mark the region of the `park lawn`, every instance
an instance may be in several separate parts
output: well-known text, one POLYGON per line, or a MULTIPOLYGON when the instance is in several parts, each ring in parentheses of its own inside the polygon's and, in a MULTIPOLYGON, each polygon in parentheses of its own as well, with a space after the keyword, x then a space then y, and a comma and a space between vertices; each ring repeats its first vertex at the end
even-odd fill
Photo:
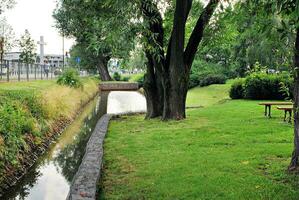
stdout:
POLYGON ((188 109, 187 114, 187 119, 182 121, 162 122, 158 120, 145 121, 143 115, 133 116, 125 116, 111 122, 105 143, 104 168, 99 199, 245 199, 299 199, 298 176, 286 173, 293 145, 292 126, 282 122, 282 112, 273 109, 273 119, 263 117, 263 107, 257 105, 258 101, 238 100, 228 100, 228 95, 219 94, 217 101, 214 96, 230 85, 215 85, 205 88, 194 88, 188 96, 188 104, 195 103, 207 106, 199 109, 188 109), (197 97, 206 97, 205 99, 197 97))

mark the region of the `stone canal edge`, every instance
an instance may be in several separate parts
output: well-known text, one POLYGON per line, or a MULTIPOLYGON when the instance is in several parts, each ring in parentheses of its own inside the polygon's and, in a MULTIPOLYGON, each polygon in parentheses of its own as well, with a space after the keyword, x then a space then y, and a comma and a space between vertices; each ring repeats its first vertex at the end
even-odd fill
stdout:
POLYGON ((108 130, 108 126, 111 119, 113 115, 106 114, 101 117, 96 126, 87 144, 85 154, 82 161, 80 166, 75 176, 74 177, 70 187, 70 191, 68 195, 67 200, 95 200, 96 198, 98 182, 100 178, 103 159, 103 145, 106 134, 108 130))

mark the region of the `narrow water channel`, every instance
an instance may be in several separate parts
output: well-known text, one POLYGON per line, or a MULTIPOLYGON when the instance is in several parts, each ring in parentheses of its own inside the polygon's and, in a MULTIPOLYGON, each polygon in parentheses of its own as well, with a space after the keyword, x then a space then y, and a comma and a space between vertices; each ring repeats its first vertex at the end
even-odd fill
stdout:
POLYGON ((112 114, 117 114, 131 112, 144 112, 146 109, 146 105, 145 98, 139 92, 112 92, 110 93, 103 93, 86 106, 83 111, 76 119, 62 134, 55 143, 52 144, 47 152, 42 156, 38 160, 28 173, 13 187, 8 190, 1 199, 10 200, 65 200, 68 194, 70 184, 80 164, 85 152, 85 148, 90 136, 93 131, 96 124, 100 117, 107 113, 112 114))

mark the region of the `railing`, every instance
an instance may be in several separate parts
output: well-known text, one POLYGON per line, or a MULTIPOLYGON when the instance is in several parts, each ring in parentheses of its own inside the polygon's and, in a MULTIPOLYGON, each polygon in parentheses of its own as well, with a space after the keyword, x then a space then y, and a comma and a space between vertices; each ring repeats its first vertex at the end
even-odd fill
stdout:
MULTIPOLYGON (((4 82, 15 81, 44 80, 57 78, 62 72, 62 69, 59 67, 50 66, 39 64, 27 64, 19 62, 9 61, 3 61, 3 62, 0 66, 0 81, 4 82)), ((80 76, 84 76, 87 74, 81 73, 80 76)))

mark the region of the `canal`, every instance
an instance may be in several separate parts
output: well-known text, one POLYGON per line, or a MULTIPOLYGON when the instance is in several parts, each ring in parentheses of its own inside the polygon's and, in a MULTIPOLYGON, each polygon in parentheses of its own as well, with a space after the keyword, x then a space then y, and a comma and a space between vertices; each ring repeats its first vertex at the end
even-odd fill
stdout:
POLYGON ((69 187, 72 180, 77 171, 85 152, 85 148, 98 120, 105 114, 118 114, 140 112, 146 112, 146 102, 144 96, 137 92, 103 92, 100 97, 97 97, 85 107, 81 113, 76 119, 61 135, 56 142, 51 145, 46 153, 40 157, 32 168, 28 172, 15 186, 11 188, 3 195, 2 199, 9 200, 61 200, 66 199, 69 191, 69 187))

